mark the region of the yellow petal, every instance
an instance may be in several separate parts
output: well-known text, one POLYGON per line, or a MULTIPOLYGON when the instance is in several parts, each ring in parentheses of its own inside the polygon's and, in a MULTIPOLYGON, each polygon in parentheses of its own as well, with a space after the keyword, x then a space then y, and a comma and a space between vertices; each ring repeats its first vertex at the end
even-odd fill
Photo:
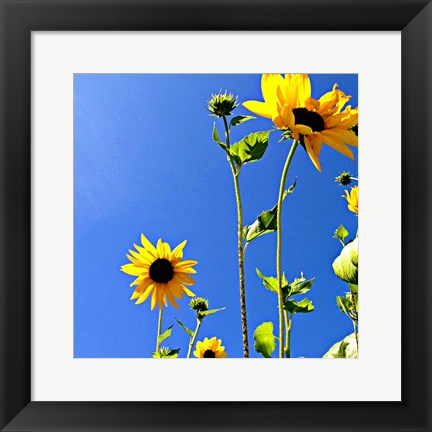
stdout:
POLYGON ((261 81, 261 88, 264 100, 267 103, 273 104, 276 100, 277 96, 277 92, 278 86, 284 85, 284 80, 280 74, 263 74, 261 81))
POLYGON ((311 87, 310 80, 308 74, 299 74, 295 76, 295 79, 298 87, 297 94, 297 102, 296 100, 297 105, 295 106, 304 107, 306 103, 307 99, 311 97, 311 87))
POLYGON ((159 239, 157 243, 157 250, 158 258, 164 258, 164 248, 163 244, 162 239, 159 239))
POLYGON ((143 271, 142 267, 138 267, 133 264, 126 264, 121 267, 121 271, 122 271, 130 275, 137 276, 138 276, 142 275, 143 271))
POLYGON ((156 253, 156 249, 153 245, 144 235, 145 234, 141 234, 141 242, 144 248, 149 251, 152 255, 155 255, 156 253))
POLYGON ((195 294, 187 288, 186 287, 182 285, 183 290, 188 296, 193 297, 195 296, 195 294))
POLYGON ((319 156, 321 148, 321 143, 319 143, 319 139, 316 138, 315 135, 308 135, 304 137, 304 144, 305 142, 306 151, 315 167, 316 167, 318 171, 322 172, 321 165, 319 160, 319 156))
POLYGON ((153 290, 153 292, 151 300, 151 310, 154 310, 157 300, 157 288, 153 290))
POLYGON ((321 134, 325 143, 337 151, 353 160, 354 160, 354 155, 350 148, 347 146, 330 130, 331 131, 322 131, 321 134))
POLYGON ((267 118, 272 118, 272 104, 270 104, 263 102, 256 101, 250 100, 252 101, 247 101, 243 103, 243 106, 248 110, 257 115, 267 118))
POLYGON ((171 254, 172 259, 179 258, 181 259, 183 256, 183 249, 185 246, 187 242, 187 240, 185 240, 177 246, 175 247, 171 254))
POLYGON ((140 304, 144 302, 153 291, 155 287, 155 285, 153 284, 151 284, 144 290, 139 299, 136 303, 136 304, 140 304))
POLYGON ((227 357, 227 353, 224 351, 219 351, 215 353, 215 358, 223 358, 227 357))
POLYGON ((352 132, 345 130, 335 128, 330 131, 334 134, 334 136, 338 138, 343 142, 354 147, 358 147, 358 137, 352 132))
POLYGON ((175 272, 174 275, 174 279, 175 279, 179 282, 188 285, 193 285, 196 283, 194 279, 185 273, 175 272))

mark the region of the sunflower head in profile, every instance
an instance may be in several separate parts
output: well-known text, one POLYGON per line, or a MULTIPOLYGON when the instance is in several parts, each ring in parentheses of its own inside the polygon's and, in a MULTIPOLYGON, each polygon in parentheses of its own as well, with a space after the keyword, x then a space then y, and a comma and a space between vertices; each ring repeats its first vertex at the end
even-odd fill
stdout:
POLYGON ((348 209, 352 212, 358 215, 358 186, 353 186, 355 187, 352 187, 350 192, 347 191, 349 190, 345 190, 345 195, 341 196, 346 199, 348 203, 348 209))
POLYGON ((242 104, 250 111, 258 115, 271 119, 276 127, 286 132, 285 136, 289 136, 299 141, 306 151, 316 168, 321 171, 319 156, 324 143, 353 160, 354 156, 349 146, 358 147, 358 136, 349 129, 358 124, 358 108, 353 109, 349 106, 343 107, 351 98, 334 85, 332 91, 326 93, 318 100, 311 98, 311 84, 308 74, 287 74, 283 77, 278 74, 263 74, 261 84, 264 101, 248 101, 242 104))
POLYGON ((137 299, 136 304, 143 303, 151 294, 151 310, 155 309, 156 303, 161 310, 164 303, 166 307, 169 303, 178 308, 175 298, 180 298, 185 294, 192 297, 196 295, 188 289, 185 285, 189 286, 195 284, 194 279, 189 275, 197 272, 192 268, 198 262, 193 260, 182 260, 183 256, 183 249, 186 244, 186 240, 171 251, 169 244, 159 239, 157 243, 156 247, 142 234, 141 239, 142 246, 134 245, 137 251, 129 250, 130 254, 126 257, 132 262, 122 266, 121 270, 129 275, 138 276, 130 286, 136 286, 134 293, 132 295, 131 300, 137 299))
POLYGON ((225 351, 225 347, 220 345, 222 343, 221 339, 217 339, 214 337, 210 339, 204 337, 204 341, 198 341, 196 345, 196 349, 194 352, 194 356, 198 358, 223 358, 227 357, 227 353, 225 351))

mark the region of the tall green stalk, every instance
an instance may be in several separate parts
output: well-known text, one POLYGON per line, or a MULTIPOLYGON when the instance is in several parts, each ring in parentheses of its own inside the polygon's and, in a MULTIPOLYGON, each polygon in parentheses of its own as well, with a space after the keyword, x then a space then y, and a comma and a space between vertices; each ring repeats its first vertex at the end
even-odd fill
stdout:
POLYGON ((195 342, 201 325, 203 320, 197 319, 197 325, 195 331, 193 335, 190 339, 187 356, 187 358, 190 358, 191 353, 195 342))
POLYGON ((159 313, 158 323, 157 332, 156 348, 155 352, 158 353, 160 348, 160 342, 159 337, 161 333, 162 321, 162 308, 160 308, 159 313))
MULTIPOLYGON (((242 207, 239 180, 240 166, 237 168, 230 155, 227 151, 227 156, 233 176, 237 208, 238 226, 238 250, 239 272, 240 305, 241 309, 242 337, 243 343, 243 354, 245 358, 249 358, 248 331, 247 325, 246 304, 244 269, 244 261, 243 238, 242 234, 243 224, 242 207)), ((223 118, 225 129, 225 136, 227 148, 230 148, 230 131, 225 114, 223 118)))
POLYGON ((283 196, 285 188, 286 179, 291 162, 300 141, 294 140, 289 152, 283 169, 280 183, 277 210, 277 254, 276 263, 278 286, 278 297, 279 319, 279 358, 284 358, 284 315, 283 302, 282 279, 281 259, 282 237, 282 210, 283 196))

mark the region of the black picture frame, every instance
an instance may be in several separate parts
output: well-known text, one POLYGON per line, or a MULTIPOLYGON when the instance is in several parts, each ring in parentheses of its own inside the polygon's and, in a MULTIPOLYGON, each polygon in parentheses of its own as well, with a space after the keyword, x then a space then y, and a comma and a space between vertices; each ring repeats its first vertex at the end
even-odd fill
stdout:
MULTIPOLYGON (((431 96, 432 8, 430 0, 275 0, 226 1, 169 0, 0 0, 1 25, 1 71, 0 248, 0 430, 5 431, 320 431, 431 431, 431 364, 431 171, 431 96), (402 402, 221 402, 213 403, 199 402, 200 391, 197 387, 197 402, 31 402, 31 395, 31 187, 31 32, 39 30, 103 31, 122 30, 349 30, 402 31, 402 263, 394 263, 402 266, 402 367, 402 402)), ((399 127, 399 119, 395 117, 395 123, 384 127, 399 127)), ((387 346, 380 355, 390 355, 387 346)), ((389 203, 389 212, 396 211, 389 203)))

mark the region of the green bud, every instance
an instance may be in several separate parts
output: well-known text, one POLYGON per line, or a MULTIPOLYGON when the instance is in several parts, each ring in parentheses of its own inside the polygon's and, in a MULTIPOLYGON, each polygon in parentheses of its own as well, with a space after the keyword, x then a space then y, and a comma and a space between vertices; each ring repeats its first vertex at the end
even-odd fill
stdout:
POLYGON ((212 94, 211 98, 208 102, 207 110, 215 117, 222 117, 231 115, 233 110, 238 106, 236 97, 234 97, 232 93, 227 94, 226 90, 225 93, 212 94))
POLYGON ((193 310, 194 310, 198 312, 203 312, 208 310, 208 300, 203 298, 197 297, 190 299, 189 307, 193 310))
POLYGON ((340 185, 345 186, 349 185, 351 184, 352 178, 351 174, 348 172, 342 172, 339 176, 335 178, 335 181, 339 183, 340 185))
POLYGON ((332 265, 334 271, 337 276, 341 279, 349 283, 358 285, 358 236, 355 240, 349 243, 343 248, 341 253, 334 261, 332 265))

